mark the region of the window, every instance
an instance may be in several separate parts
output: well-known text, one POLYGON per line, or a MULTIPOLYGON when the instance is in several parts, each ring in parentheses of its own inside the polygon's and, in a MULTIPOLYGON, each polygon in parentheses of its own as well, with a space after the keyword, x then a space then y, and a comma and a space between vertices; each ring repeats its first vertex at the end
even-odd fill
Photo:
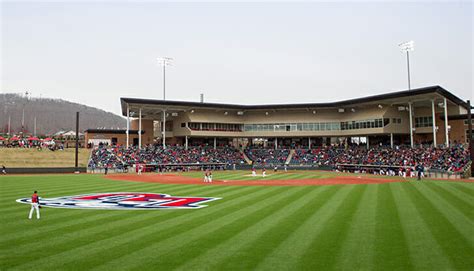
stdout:
POLYGON ((181 123, 181 127, 184 128, 186 127, 186 123, 181 123))
POLYGON ((433 126, 432 117, 428 117, 424 116, 426 117, 415 117, 415 126, 416 128, 425 127, 431 127, 433 126))
POLYGON ((200 130, 200 123, 189 123, 189 128, 192 130, 200 130))
MULTIPOLYGON (((243 129, 250 130, 250 128, 246 125, 239 124, 217 123, 196 123, 190 122, 189 121, 188 126, 191 130, 204 131, 216 131, 233 132, 237 131, 241 132, 243 129)), ((183 122, 181 125, 182 125, 183 128, 183 122)))

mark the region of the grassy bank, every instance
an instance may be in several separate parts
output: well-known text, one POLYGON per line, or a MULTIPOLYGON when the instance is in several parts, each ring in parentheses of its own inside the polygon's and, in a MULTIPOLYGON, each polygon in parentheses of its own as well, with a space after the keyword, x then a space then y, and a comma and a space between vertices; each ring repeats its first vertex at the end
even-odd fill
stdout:
MULTIPOLYGON (((61 151, 51 151, 47 149, 42 150, 21 148, 0 148, 0 165, 4 165, 8 168, 19 167, 73 167, 75 163, 75 149, 72 148, 61 151)), ((89 157, 90 151, 86 149, 79 149, 79 166, 82 167, 86 166, 89 157)))

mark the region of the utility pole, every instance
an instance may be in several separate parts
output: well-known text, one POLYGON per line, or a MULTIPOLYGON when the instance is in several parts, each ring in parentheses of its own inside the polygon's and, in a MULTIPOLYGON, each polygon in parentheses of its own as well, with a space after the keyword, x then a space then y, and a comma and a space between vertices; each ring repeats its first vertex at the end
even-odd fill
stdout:
POLYGON ((75 149, 75 173, 79 173, 78 162, 78 157, 79 139, 79 112, 76 112, 76 132, 75 149))

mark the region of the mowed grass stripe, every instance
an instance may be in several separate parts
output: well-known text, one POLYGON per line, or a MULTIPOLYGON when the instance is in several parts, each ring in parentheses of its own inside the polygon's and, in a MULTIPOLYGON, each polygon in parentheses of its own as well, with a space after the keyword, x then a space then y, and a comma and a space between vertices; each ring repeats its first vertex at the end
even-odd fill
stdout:
POLYGON ((35 187, 40 186, 50 187, 53 186, 75 186, 91 184, 97 184, 98 176, 70 176, 66 175, 61 177, 53 176, 49 178, 45 178, 38 176, 22 176, 8 177, 5 179, 1 180, 4 191, 19 192, 26 190, 28 191, 35 187), (34 178, 34 182, 30 181, 34 178), (26 181, 23 183, 24 179, 26 181))
MULTIPOLYGON (((75 188, 85 189, 89 187, 91 188, 100 184, 115 186, 115 185, 120 186, 134 186, 142 184, 153 185, 160 185, 160 184, 156 183, 145 183, 126 181, 119 181, 106 179, 99 175, 88 175, 84 176, 83 175, 79 176, 64 176, 60 181, 56 178, 49 180, 35 180, 34 184, 31 184, 31 182, 23 187, 15 189, 5 188, 1 196, 7 196, 10 194, 16 195, 18 193, 25 193, 29 195, 32 193, 32 188, 42 192, 53 190, 63 191, 72 190, 77 189, 75 188), (8 192, 9 194, 5 193, 8 192)), ((174 187, 178 187, 180 184, 161 184, 162 186, 174 187)), ((18 177, 13 179, 17 181, 18 177)), ((19 186, 13 185, 15 187, 19 186)))
POLYGON ((127 264, 132 260, 137 261, 142 265, 150 261, 155 261, 157 265, 162 265, 160 262, 165 259, 152 259, 146 256, 148 253, 156 253, 160 255, 166 255, 174 251, 178 253, 184 247, 191 245, 195 248, 206 249, 206 244, 199 245, 198 240, 207 236, 205 235, 213 235, 223 230, 227 227, 235 223, 240 223, 250 217, 256 215, 279 201, 301 190, 297 189, 286 190, 280 186, 278 189, 264 189, 267 190, 274 190, 264 196, 248 202, 248 204, 242 204, 222 215, 210 221, 204 220, 198 223, 192 221, 185 230, 159 234, 161 236, 156 236, 149 242, 138 242, 134 243, 133 253, 128 253, 118 252, 112 260, 104 261, 98 266, 91 270, 110 270, 119 268, 127 264))
MULTIPOLYGON (((50 191, 42 198, 52 198, 60 196, 70 196, 75 195, 95 193, 114 192, 147 192, 166 193, 170 193, 174 191, 180 193, 197 192, 201 190, 206 192, 206 188, 203 186, 183 186, 183 185, 163 188, 155 184, 144 184, 136 183, 138 184, 122 185, 116 185, 112 187, 101 184, 91 187, 87 187, 87 189, 83 189, 69 190, 71 192, 68 194, 59 194, 54 191, 50 191), (176 191, 177 187, 181 187, 180 191, 176 191), (187 187, 187 189, 183 188, 187 187)), ((11 206, 2 208, 2 213, 15 212, 22 207, 17 204, 13 205, 8 204, 11 206)), ((17 199, 22 197, 16 197, 7 202, 10 203, 15 201, 17 199)), ((180 196, 182 195, 175 194, 172 196, 180 196)))
MULTIPOLYGON (((42 253, 42 257, 49 255, 54 255, 56 250, 60 249, 56 252, 60 252, 68 247, 72 249, 79 244, 88 244, 89 241, 93 242, 96 240, 100 240, 99 236, 103 238, 113 237, 116 235, 123 235, 130 231, 135 230, 137 226, 150 226, 150 222, 162 219, 166 221, 166 219, 175 219, 180 216, 185 215, 185 212, 180 212, 183 210, 176 210, 174 211, 168 210, 155 212, 157 211, 146 212, 148 211, 141 212, 139 211, 124 211, 127 212, 133 212, 135 215, 123 216, 128 221, 124 222, 119 220, 104 224, 91 223, 90 227, 85 227, 81 230, 74 232, 69 236, 61 236, 61 239, 57 239, 56 242, 35 246, 31 246, 35 249, 31 252, 32 257, 37 258, 39 257, 34 253, 38 252, 37 248, 40 247, 45 251, 50 252, 49 254, 42 253), (60 243, 65 241, 62 239, 66 239, 66 244, 61 245, 60 243), (108 225, 105 228, 104 225, 108 225), (54 250, 51 253, 50 250, 54 250)), ((236 194, 236 190, 228 193, 227 195, 236 194)), ((109 212, 113 214, 118 212, 109 212)), ((23 261, 15 264, 19 264, 25 261, 23 261)))
POLYGON ((428 184, 423 186, 415 186, 419 193, 420 193, 427 199, 431 202, 433 206, 455 227, 457 231, 470 241, 471 245, 474 245, 474 216, 474 208, 469 208, 461 212, 461 209, 456 208, 456 206, 452 204, 452 201, 445 199, 438 194, 432 190, 431 191, 428 184))
MULTIPOLYGON (((33 192, 33 190, 37 190, 41 196, 47 197, 59 191, 63 196, 65 191, 73 191, 71 190, 84 191, 91 190, 97 187, 106 186, 110 189, 114 189, 114 187, 120 187, 122 188, 127 187, 150 186, 150 187, 159 185, 152 183, 128 182, 124 182, 108 183, 103 181, 105 180, 101 178, 97 178, 89 182, 73 184, 72 185, 68 183, 59 185, 58 186, 57 181, 53 182, 47 182, 39 181, 35 182, 35 185, 28 189, 17 192, 14 192, 2 194, 3 197, 7 197, 13 195, 24 194, 22 195, 30 196, 33 192)), ((179 185, 173 184, 167 184, 163 186, 172 187, 176 187, 179 185)), ((119 191, 122 192, 134 192, 132 191, 119 191)), ((105 192, 103 191, 93 191, 96 192, 105 192)))
MULTIPOLYGON (((89 191, 90 187, 84 190, 76 190, 72 191, 68 194, 63 194, 55 195, 55 192, 49 193, 43 198, 53 198, 59 196, 67 196, 83 194, 89 194, 94 192, 91 191, 97 191, 94 193, 112 192, 130 192, 134 191, 139 192, 152 192, 158 188, 158 186, 151 184, 137 184, 133 186, 115 186, 111 188, 107 186, 101 185, 94 186, 94 190, 89 191)), ((181 186, 182 189, 176 191, 175 187, 169 190, 167 189, 161 189, 155 192, 160 193, 166 193, 170 192, 175 191, 179 193, 198 192, 208 190, 202 186, 181 186)), ((14 202, 20 197, 13 197, 8 202, 8 207, 2 208, 2 212, 5 215, 11 212, 16 212, 20 209, 24 208, 21 204, 14 202)), ((175 196, 181 196, 176 194, 175 194, 175 196)))
POLYGON ((474 183, 452 183, 451 187, 457 190, 462 192, 471 197, 474 197, 474 183))
POLYGON ((377 200, 375 204, 376 212, 375 250, 374 263, 374 269, 378 270, 382 270, 388 267, 393 270, 409 270, 413 269, 408 248, 407 240, 401 224, 400 215, 398 212, 397 204, 394 198, 392 189, 397 189, 390 184, 381 184, 376 186, 378 191, 377 200))
MULTIPOLYGON (((93 189, 96 187, 106 186, 111 187, 131 187, 141 184, 137 182, 135 184, 128 182, 118 183, 114 185, 110 184, 110 185, 101 182, 101 179, 96 179, 92 182, 83 183, 72 185, 66 182, 61 182, 61 184, 58 184, 58 180, 50 184, 38 183, 25 190, 9 192, 10 193, 3 193, 2 196, 7 197, 13 195, 24 194, 22 195, 30 196, 33 192, 33 190, 37 190, 41 196, 45 196, 46 198, 49 194, 53 194, 57 191, 60 191, 60 193, 64 193, 68 191, 72 191, 81 190, 85 191, 89 189, 93 189)), ((142 183, 142 184, 149 185, 149 184, 142 183)))
MULTIPOLYGON (((451 211, 457 212, 464 216, 461 220, 461 223, 465 223, 466 219, 468 224, 472 224, 474 221, 474 203, 463 200, 460 196, 452 192, 444 187, 441 187, 433 185, 426 185, 422 186, 418 186, 417 188, 428 197, 432 197, 433 196, 437 198, 432 203, 436 204, 440 201, 444 203, 443 205, 447 204, 451 206, 453 210, 451 211), (423 191, 429 190, 428 195, 423 191)), ((445 208, 437 208, 440 210, 445 208)))
POLYGON ((193 259, 191 258, 181 265, 177 270, 189 270, 199 266, 204 266, 208 269, 219 270, 235 269, 248 270, 255 269, 256 265, 281 242, 285 240, 288 235, 293 232, 296 227, 322 205, 326 199, 335 194, 338 189, 334 187, 327 186, 319 188, 307 187, 305 188, 309 193, 288 204, 279 204, 280 209, 268 217, 260 221, 256 221, 249 227, 241 231, 225 241, 205 251, 200 251, 199 255, 193 259))
MULTIPOLYGON (((61 238, 53 240, 53 242, 48 243, 44 249, 49 249, 48 247, 62 246, 68 243, 78 243, 77 241, 80 237, 80 242, 91 239, 94 240, 91 236, 96 236, 99 234, 105 234, 111 229, 102 226, 107 223, 113 220, 113 226, 114 230, 119 230, 119 226, 124 230, 130 229, 139 223, 145 224, 152 223, 156 223, 157 220, 164 220, 177 217, 181 215, 186 215, 183 213, 178 213, 170 211, 124 211, 125 215, 120 212, 111 212, 109 211, 96 221, 92 221, 88 223, 79 223, 71 226, 60 232, 61 238), (111 214, 114 217, 110 217, 111 214)), ((32 242, 30 237, 20 244, 15 239, 15 251, 9 254, 14 256, 17 252, 23 255, 29 255, 30 252, 34 252, 39 247, 41 247, 43 240, 36 238, 32 242)), ((11 261, 15 261, 15 259, 10 259, 11 261)))
MULTIPOLYGON (((183 259, 191 259, 204 252, 209 250, 251 227, 257 224, 262 228, 261 221, 270 217, 274 218, 276 213, 282 209, 280 202, 291 202, 304 196, 311 191, 305 187, 299 187, 291 189, 284 193, 274 196, 272 200, 265 207, 253 212, 249 212, 243 219, 239 219, 229 223, 225 221, 221 227, 212 230, 212 234, 207 234, 199 231, 199 236, 190 232, 188 236, 181 236, 182 242, 192 242, 192 245, 184 245, 182 246, 174 244, 169 245, 165 242, 160 244, 160 246, 152 250, 161 255, 161 256, 158 264, 170 268, 175 268, 181 264, 183 259), (202 247, 203 249, 197 251, 196 247, 202 247), (188 241, 188 238, 193 239, 192 241, 188 241)), ((156 259, 145 258, 133 269, 145 269, 152 264, 156 259)), ((207 264, 200 267, 205 268, 207 264)), ((256 254, 247 256, 255 256, 256 254)), ((213 224, 212 226, 217 226, 213 224)))
POLYGON ((177 211, 183 215, 152 223, 138 223, 132 227, 128 227, 124 229, 120 227, 116 228, 112 222, 108 225, 109 231, 105 234, 98 234, 90 237, 91 242, 82 242, 82 238, 77 240, 80 244, 69 243, 61 249, 56 249, 54 246, 51 251, 37 260, 23 264, 19 267, 24 268, 28 268, 39 265, 48 267, 47 269, 55 269, 68 266, 74 266, 77 262, 82 260, 81 264, 84 265, 92 262, 96 265, 111 256, 113 252, 128 254, 130 249, 135 250, 137 245, 145 245, 157 238, 162 237, 167 234, 172 236, 183 231, 183 228, 179 225, 189 225, 191 227, 209 222, 209 215, 214 215, 218 217, 226 215, 232 210, 239 208, 238 204, 251 202, 251 198, 263 199, 273 193, 278 193, 279 191, 275 189, 269 190, 264 190, 253 187, 245 187, 231 192, 226 197, 227 201, 218 205, 196 210, 169 210, 173 212, 177 211), (64 260, 59 263, 53 260, 59 257, 64 260), (239 203, 238 199, 243 199, 239 203), (55 266, 55 264, 60 264, 60 266, 55 266), (122 249, 126 246, 127 250, 122 249))
MULTIPOLYGON (((23 244, 32 244, 31 238, 39 235, 39 238, 34 238, 33 243, 35 242, 42 243, 41 236, 48 237, 47 233, 50 232, 52 233, 57 231, 64 232, 72 231, 77 229, 81 229, 85 226, 91 224, 97 224, 97 220, 102 216, 106 219, 105 222, 110 222, 110 216, 114 217, 121 217, 127 214, 122 213, 127 211, 103 211, 89 210, 78 210, 56 209, 61 211, 59 217, 56 214, 53 221, 49 220, 45 222, 41 221, 43 227, 36 227, 31 230, 31 223, 34 221, 27 221, 23 224, 26 229, 20 230, 16 229, 12 229, 12 232, 3 238, 0 244, 0 248, 8 246, 10 242, 15 242, 16 246, 19 246, 23 244), (80 217, 90 213, 93 212, 93 213, 77 223, 76 213, 80 217), (27 230, 27 232, 23 232, 23 230, 27 230), (72 213, 75 213, 73 217, 72 213), (99 218, 94 217, 99 216, 99 218)), ((215 189, 216 191, 220 191, 224 196, 226 191, 235 191, 229 187, 220 187, 215 189)), ((137 212, 149 212, 151 211, 134 211, 137 212)), ((151 212, 162 212, 157 210, 151 212)), ((182 187, 186 190, 186 185, 182 187)))
POLYGON ((471 241, 458 231, 454 225, 435 207, 431 201, 427 198, 414 186, 401 186, 406 193, 412 202, 416 202, 415 207, 427 226, 427 228, 434 237, 438 244, 443 250, 444 254, 449 257, 455 268, 459 270, 465 270, 472 269, 474 265, 474 251, 471 238, 471 241))
POLYGON ((373 269, 375 244, 376 211, 375 204, 377 201, 377 185, 368 185, 365 193, 362 198, 352 221, 347 220, 345 223, 350 223, 350 228, 345 241, 335 261, 334 269, 339 270, 368 270, 373 269))
POLYGON ((361 199, 364 195, 367 189, 367 185, 357 185, 343 200, 341 206, 336 210, 334 212, 331 218, 324 225, 320 232, 316 235, 311 244, 302 256, 296 268, 297 269, 321 270, 326 269, 334 269, 337 263, 336 260, 341 250, 344 245, 354 217, 360 205, 361 199))
POLYGON ((428 229, 428 226, 423 219, 421 219, 420 215, 414 204, 401 187, 403 185, 411 185, 418 186, 424 184, 393 184, 392 189, 394 198, 396 202, 398 213, 400 217, 401 226, 407 241, 408 251, 410 255, 410 260, 416 270, 446 270, 453 269, 453 266, 450 260, 443 252, 441 248, 434 238, 432 234, 428 229))
MULTIPOLYGON (((30 208, 30 205, 26 204, 22 204, 14 202, 15 205, 18 205, 18 210, 13 210, 14 214, 9 214, 9 220, 3 224, 3 228, 4 232, 8 232, 9 225, 15 226, 11 231, 21 233, 19 227, 18 229, 17 221, 26 218, 30 208)), ((79 210, 68 209, 69 214, 63 213, 62 215, 60 210, 64 210, 65 209, 51 208, 42 208, 41 212, 43 215, 43 220, 48 220, 48 223, 43 223, 40 225, 54 225, 64 219, 64 215, 72 215, 79 210), (52 217, 47 212, 54 213, 56 214, 52 217)), ((234 189, 231 187, 219 187, 215 189, 205 188, 207 187, 191 186, 181 186, 181 189, 177 190, 175 189, 174 191, 180 194, 190 195, 195 196, 201 196, 207 192, 213 191, 218 194, 219 192, 234 189)), ((89 210, 89 212, 97 212, 97 210, 89 210)), ((39 227, 38 230, 44 230, 43 228, 39 227)), ((30 226, 22 224, 23 226, 28 227, 30 226)), ((83 215, 82 212, 79 216, 83 215)), ((69 217, 70 219, 73 217, 69 217)))
MULTIPOLYGON (((56 192, 61 191, 60 188, 51 190, 44 190, 45 192, 40 194, 40 198, 53 198, 57 197, 78 195, 85 194, 97 193, 112 192, 132 192, 127 190, 133 190, 129 188, 135 187, 135 189, 141 189, 148 190, 147 187, 153 188, 153 185, 147 184, 132 186, 125 185, 119 186, 110 187, 103 184, 97 184, 97 185, 85 188, 86 189, 76 189, 72 190, 68 189, 63 189, 64 192, 56 192)), ((7 214, 11 212, 16 212, 26 204, 17 203, 16 200, 20 198, 29 198, 31 194, 29 195, 20 195, 16 197, 9 197, 7 202, 3 204, 9 207, 2 207, 2 213, 7 214)))
POLYGON ((297 266, 306 250, 312 245, 312 242, 317 236, 342 204, 344 200, 356 186, 333 186, 337 189, 336 193, 327 198, 319 208, 312 210, 312 214, 308 217, 292 232, 288 235, 264 258, 260 262, 255 269, 262 270, 272 270, 276 267, 282 270, 293 270, 295 266, 297 266))
POLYGON ((442 196, 452 198, 457 203, 454 203, 460 206, 458 207, 465 206, 470 208, 474 208, 474 196, 471 196, 465 193, 464 192, 454 188, 452 185, 441 184, 437 183, 430 183, 430 187, 439 192, 440 192, 440 195, 443 194, 442 196), (446 192, 449 195, 444 195, 446 192))

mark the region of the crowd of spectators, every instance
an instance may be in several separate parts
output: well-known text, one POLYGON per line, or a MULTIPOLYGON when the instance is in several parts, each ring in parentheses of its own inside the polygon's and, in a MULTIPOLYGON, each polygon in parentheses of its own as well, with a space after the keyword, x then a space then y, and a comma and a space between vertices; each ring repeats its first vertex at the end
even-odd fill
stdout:
POLYGON ((32 136, 28 137, 14 136, 7 138, 0 136, 0 147, 9 148, 25 148, 32 149, 32 148, 40 150, 44 149, 48 149, 53 151, 58 150, 64 150, 64 143, 60 141, 56 141, 53 139, 48 137, 48 138, 41 139, 37 137, 32 136))
POLYGON ((112 147, 108 148, 101 145, 93 150, 89 164, 89 168, 104 168, 102 167, 118 168, 139 164, 173 165, 178 164, 221 164, 236 165, 245 163, 243 156, 238 150, 230 147, 214 148, 205 146, 193 147, 186 149, 182 146, 170 146, 165 149, 160 145, 149 145, 142 148, 132 147, 126 149, 122 147, 112 147))
POLYGON ((335 146, 321 147, 310 150, 296 150, 292 158, 291 164, 296 165, 314 165, 335 166, 340 164, 359 165, 372 165, 402 167, 413 167, 421 163, 425 168, 450 171, 459 171, 463 169, 470 160, 468 150, 461 145, 455 145, 447 148, 419 147, 421 148, 399 147, 392 148, 379 146, 368 149, 364 147, 352 146, 353 147, 335 146))
POLYGON ((250 160, 252 160, 255 165, 281 165, 285 163, 290 153, 290 149, 280 149, 256 148, 246 148, 245 153, 250 160))
MULTIPOLYGON (((470 161, 469 150, 461 145, 454 145, 449 148, 442 148, 424 147, 412 148, 404 146, 397 146, 393 148, 382 146, 377 146, 369 149, 361 146, 327 146, 310 149, 294 149, 289 166, 324 166, 336 168, 340 165, 381 166, 411 168, 421 164, 427 169, 457 172, 462 170, 470 161)), ((190 147, 186 149, 182 146, 170 146, 165 149, 160 145, 149 145, 140 149, 136 147, 129 148, 100 146, 93 149, 88 168, 120 168, 137 164, 158 165, 199 164, 215 164, 242 165, 246 164, 243 154, 237 149, 227 146, 215 149, 207 146, 190 147)), ((245 155, 252 161, 254 165, 275 166, 286 164, 291 151, 287 149, 273 149, 253 147, 244 149, 245 155)))

